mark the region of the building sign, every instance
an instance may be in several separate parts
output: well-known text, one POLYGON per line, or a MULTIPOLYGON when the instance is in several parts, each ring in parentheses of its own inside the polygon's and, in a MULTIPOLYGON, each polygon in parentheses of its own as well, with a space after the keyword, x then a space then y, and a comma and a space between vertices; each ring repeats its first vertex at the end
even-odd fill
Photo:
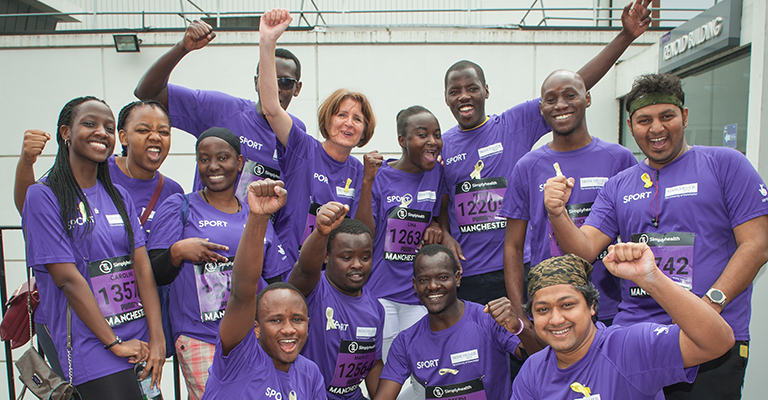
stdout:
POLYGON ((698 15, 690 20, 664 35, 661 39, 659 63, 659 72, 665 73, 697 61, 732 47, 739 46, 740 36, 742 0, 725 0, 698 15))

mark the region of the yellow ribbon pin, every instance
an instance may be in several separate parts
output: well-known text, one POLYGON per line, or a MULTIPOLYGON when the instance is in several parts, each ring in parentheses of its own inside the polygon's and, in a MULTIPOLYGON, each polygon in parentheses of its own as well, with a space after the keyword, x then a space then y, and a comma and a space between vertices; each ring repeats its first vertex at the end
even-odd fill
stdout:
POLYGON ((401 201, 400 207, 405 208, 407 208, 411 203, 413 199, 410 195, 403 196, 403 197, 401 201))
POLYGON ((326 330, 330 330, 335 328, 335 322, 333 319, 334 311, 331 307, 327 307, 326 312, 327 321, 326 330))
POLYGON ((474 167, 474 171, 470 174, 470 178, 475 179, 481 179, 481 172, 484 166, 483 160, 479 160, 474 167))
POLYGON ((79 209, 81 216, 84 222, 86 219, 86 212, 84 203, 81 201, 79 204, 79 209))
POLYGON ((570 386, 571 389, 576 392, 584 395, 584 397, 587 397, 591 396, 591 392, 590 388, 586 387, 581 384, 577 382, 573 382, 570 386))
POLYGON ((352 181, 349 177, 346 182, 346 184, 344 188, 345 193, 348 193, 349 191, 350 186, 352 182, 352 181))
POLYGON ((641 177, 641 178, 644 183, 644 188, 650 188, 653 184, 650 177, 648 173, 643 173, 641 177))
POLYGON ((457 375, 459 371, 455 369, 445 368, 443 368, 439 370, 439 375, 441 376, 445 375, 449 373, 453 375, 457 375))
POLYGON ((556 176, 564 176, 564 175, 561 170, 560 166, 558 162, 555 162, 553 165, 553 167, 556 173, 556 176))
POLYGON ((293 390, 292 389, 289 393, 289 400, 297 400, 297 396, 295 391, 293 390))

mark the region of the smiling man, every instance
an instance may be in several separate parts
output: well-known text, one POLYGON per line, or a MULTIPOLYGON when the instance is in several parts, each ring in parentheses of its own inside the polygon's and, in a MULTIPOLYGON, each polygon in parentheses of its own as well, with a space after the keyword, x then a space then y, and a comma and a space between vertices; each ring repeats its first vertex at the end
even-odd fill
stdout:
POLYGON ((361 221, 345 218, 350 207, 337 202, 328 202, 317 211, 316 228, 304 242, 297 262, 289 278, 289 282, 297 287, 306 297, 310 316, 315 322, 310 328, 310 338, 301 354, 317 363, 325 379, 326 396, 330 399, 363 399, 360 385, 364 378, 369 395, 375 394, 382 367, 382 335, 384 320, 384 308, 364 287, 370 275, 373 259, 373 238, 369 229, 361 221), (327 267, 322 271, 323 263, 327 267))
MULTIPOLYGON (((504 267, 510 275, 520 275, 524 267, 524 245, 530 228, 531 265, 535 265, 546 259, 563 254, 551 229, 543 202, 543 188, 547 179, 564 171, 576 181, 572 194, 566 206, 571 219, 580 226, 591 210, 591 206, 605 182, 615 174, 637 163, 631 151, 621 145, 605 142, 589 134, 586 119, 586 109, 591 105, 591 96, 579 75, 571 71, 559 70, 549 75, 542 84, 539 108, 547 124, 552 128, 553 141, 523 156, 515 167, 510 178, 510 187, 504 198, 500 214, 507 218, 504 246, 504 267)), ((601 293, 601 303, 599 320, 609 325, 617 312, 620 296, 618 279, 608 273, 600 261, 595 261, 592 281, 601 293)), ((522 285, 522 282, 508 282, 508 286, 515 284, 522 285)))
POLYGON ((513 385, 512 400, 533 399, 664 399, 662 386, 681 381, 691 382, 696 375, 697 365, 719 356, 728 350, 734 343, 733 333, 726 322, 705 303, 664 275, 656 266, 653 251, 644 243, 623 243, 611 247, 603 261, 610 272, 620 278, 631 281, 649 293, 677 322, 673 325, 641 323, 628 327, 608 326, 596 321, 599 293, 590 281, 591 264, 572 254, 551 258, 533 267, 529 273, 527 312, 533 317, 537 335, 550 346, 531 356, 524 364, 513 385))
POLYGON ((458 299, 457 292, 461 279, 458 263, 450 250, 440 245, 434 244, 423 247, 414 260, 413 269, 414 273, 413 284, 420 301, 428 309, 428 314, 411 327, 399 333, 392 344, 374 400, 393 400, 397 398, 404 381, 413 373, 413 388, 421 398, 446 398, 499 399, 508 400, 511 393, 509 353, 521 356, 521 339, 525 342, 525 349, 531 352, 541 349, 532 330, 527 329, 513 313, 510 301, 504 297, 491 301, 486 306, 458 299))
MULTIPOLYGON (((659 269, 682 287, 691 291, 724 317, 733 329, 737 343, 727 354, 702 366, 693 385, 681 384, 665 389, 667 398, 718 399, 740 397, 748 356, 752 282, 761 267, 768 259, 768 192, 762 179, 744 155, 733 149, 720 147, 688 146, 684 135, 689 111, 684 105, 685 97, 680 79, 670 75, 649 74, 638 77, 626 99, 629 127, 646 160, 618 174, 606 182, 594 203, 590 215, 579 229, 565 211, 575 182, 564 176, 550 178, 545 185, 544 202, 560 248, 592 261, 618 236, 625 242, 647 243, 654 251, 659 269)), ((613 323, 625 326, 646 321, 669 324, 673 319, 646 290, 628 281, 623 281, 621 291, 622 303, 613 323)))
POLYGON ((232 288, 225 313, 219 327, 219 336, 203 399, 325 399, 323 380, 317 365, 299 354, 307 340, 309 320, 306 303, 302 294, 290 284, 281 282, 273 283, 257 294, 257 287, 263 264, 263 246, 253 244, 263 242, 271 215, 285 204, 287 192, 283 188, 283 182, 268 179, 250 183, 248 194, 249 215, 236 253, 231 282, 232 288), (256 318, 255 326, 253 320, 254 314, 256 318))

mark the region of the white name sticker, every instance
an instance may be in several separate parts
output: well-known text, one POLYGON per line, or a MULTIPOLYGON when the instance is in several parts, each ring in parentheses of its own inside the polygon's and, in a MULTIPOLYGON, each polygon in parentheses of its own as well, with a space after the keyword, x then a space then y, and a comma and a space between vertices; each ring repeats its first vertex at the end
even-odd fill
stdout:
POLYGON ((580 180, 580 188, 585 190, 594 189, 598 189, 602 188, 607 181, 609 177, 581 177, 580 180))
POLYGON ((503 151, 503 147, 500 141, 496 143, 491 145, 483 148, 478 149, 478 154, 481 159, 486 157, 489 156, 500 153, 503 151))
POLYGON ((417 201, 420 202, 428 201, 432 202, 436 201, 436 192, 434 191, 421 191, 417 193, 417 201))
POLYGON ((114 214, 110 215, 106 215, 107 220, 110 225, 113 226, 119 226, 123 225, 123 221, 121 216, 118 214, 114 214))
POLYGON ((456 366, 457 365, 469 363, 479 361, 479 354, 477 349, 473 349, 475 350, 471 350, 459 353, 451 354, 451 359, 452 365, 456 366))
POLYGON ((350 188, 346 189, 343 187, 338 187, 337 185, 336 190, 337 196, 342 197, 354 199, 355 195, 355 190, 354 188, 350 188))
POLYGON ((698 183, 693 183, 671 187, 665 189, 665 199, 678 197, 685 196, 690 196, 697 195, 698 183))
POLYGON ((356 334, 357 338, 368 338, 373 337, 376 335, 377 329, 376 327, 357 327, 356 334))

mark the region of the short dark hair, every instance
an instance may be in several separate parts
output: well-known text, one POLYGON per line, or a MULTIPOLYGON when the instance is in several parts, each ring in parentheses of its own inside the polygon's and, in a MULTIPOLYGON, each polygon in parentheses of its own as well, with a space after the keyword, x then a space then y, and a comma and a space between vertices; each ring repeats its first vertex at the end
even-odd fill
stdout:
MULTIPOLYGON (((293 61, 295 65, 295 70, 296 80, 299 81, 301 80, 301 64, 297 56, 296 56, 290 51, 284 48, 275 48, 275 57, 293 61)), ((258 76, 259 64, 261 63, 257 61, 257 64, 255 76, 258 76)))
POLYGON ((680 78, 671 74, 644 74, 635 78, 632 88, 625 98, 625 108, 628 113, 632 102, 643 95, 651 93, 665 93, 672 94, 679 98, 682 103, 685 104, 685 95, 682 89, 682 82, 680 78))
POLYGON ((398 136, 405 137, 406 135, 406 129, 409 121, 412 116, 418 115, 424 113, 428 113, 434 117, 433 113, 424 107, 419 105, 414 105, 398 112, 396 119, 397 132, 398 136))
POLYGON ((467 69, 474 69, 483 86, 487 85, 485 78, 483 69, 477 64, 471 61, 466 60, 462 60, 455 63, 447 70, 445 74, 444 81, 445 89, 448 85, 448 77, 451 72, 457 71, 461 71, 467 69))
POLYGON ((261 303, 262 299, 266 293, 275 290, 282 289, 286 289, 291 290, 299 294, 306 306, 306 298, 296 287, 291 284, 287 282, 275 282, 270 284, 265 288, 259 292, 256 298, 256 313, 255 320, 258 321, 259 308, 261 303))
MULTIPOLYGON (((586 301, 588 308, 594 307, 595 313, 592 317, 592 322, 597 322, 599 313, 599 291, 591 281, 587 286, 579 285, 571 285, 583 295, 586 301)), ((523 306, 525 312, 531 317, 533 317, 532 302, 532 298, 529 298, 527 302, 523 306)))
POLYGON ((374 240, 373 236, 369 228, 365 224, 358 220, 349 218, 344 218, 344 219, 339 226, 331 231, 328 237, 327 244, 327 252, 330 253, 334 240, 339 233, 345 233, 355 235, 368 234, 372 241, 374 240))
POLYGON ((425 246, 420 249, 413 261, 413 269, 415 275, 416 263, 419 258, 423 256, 434 256, 440 253, 443 253, 447 255, 449 259, 454 272, 459 272, 459 265, 456 258, 452 252, 446 247, 442 245, 438 244, 431 244, 425 246))

